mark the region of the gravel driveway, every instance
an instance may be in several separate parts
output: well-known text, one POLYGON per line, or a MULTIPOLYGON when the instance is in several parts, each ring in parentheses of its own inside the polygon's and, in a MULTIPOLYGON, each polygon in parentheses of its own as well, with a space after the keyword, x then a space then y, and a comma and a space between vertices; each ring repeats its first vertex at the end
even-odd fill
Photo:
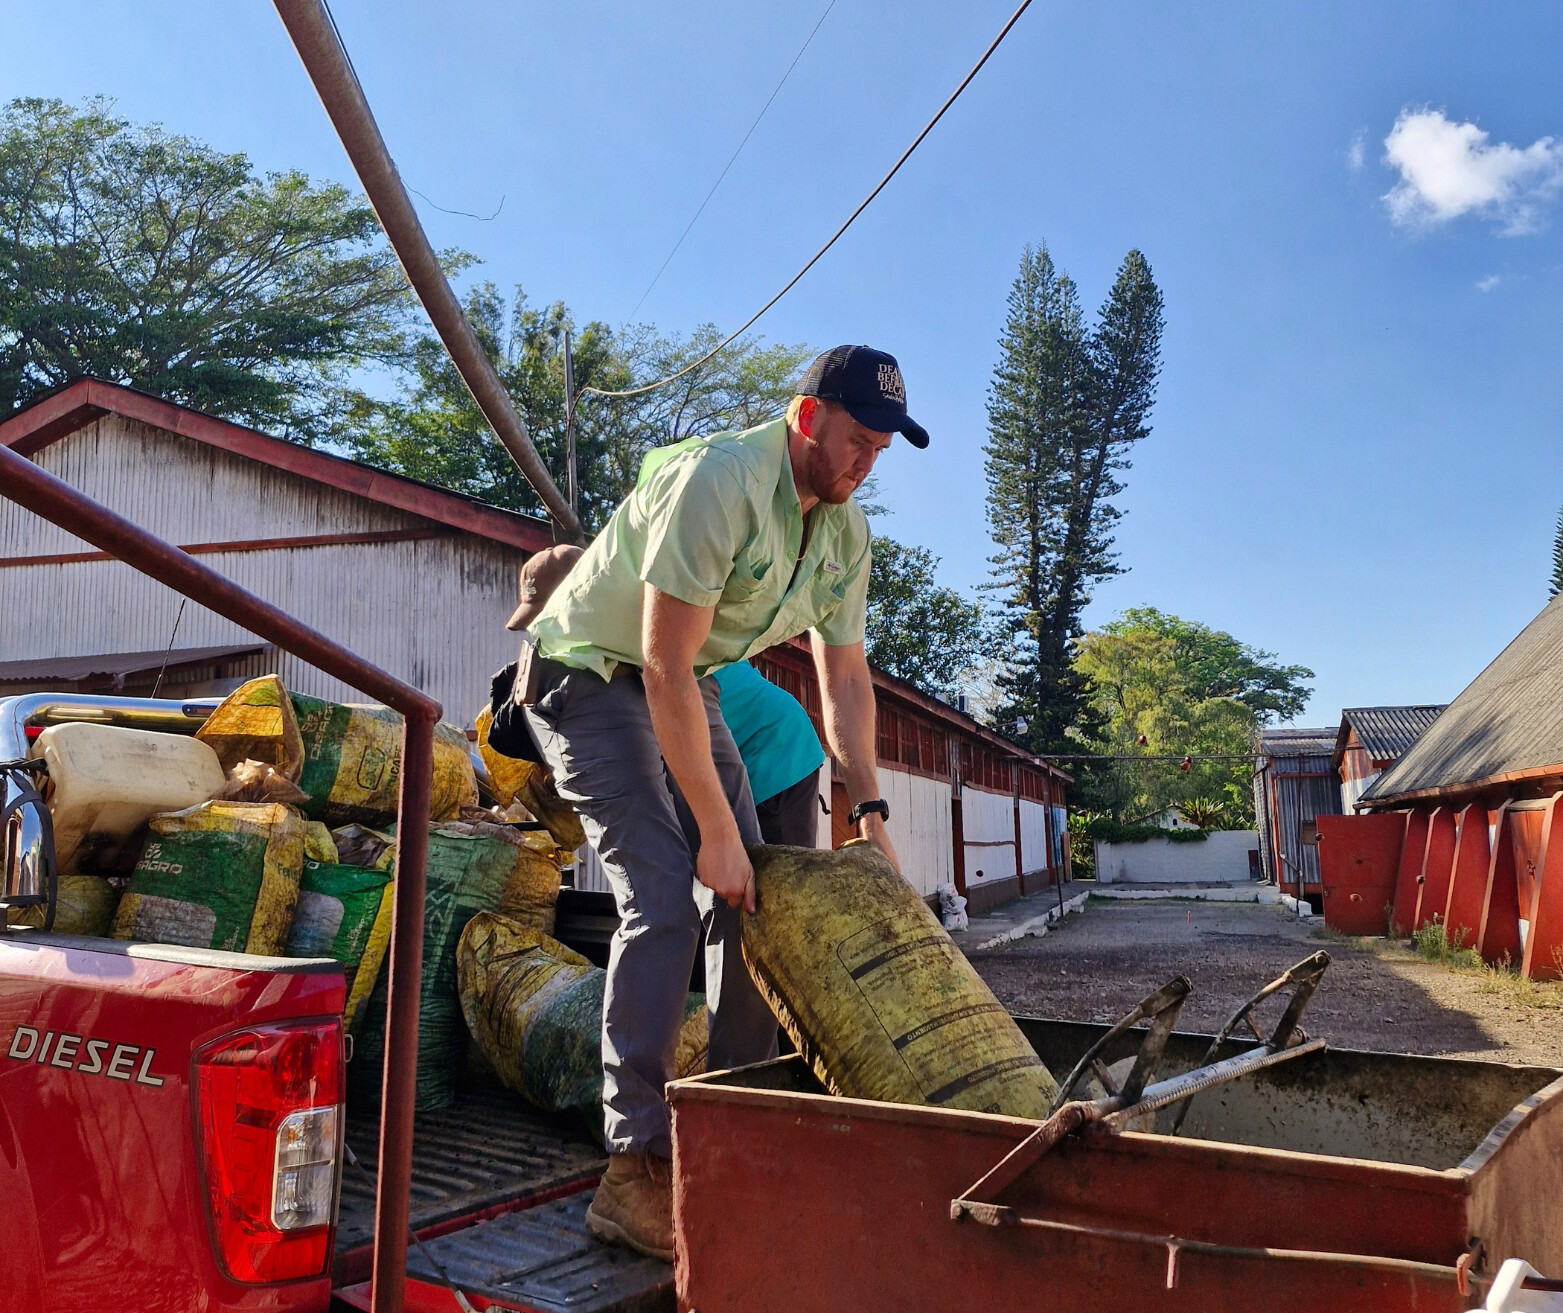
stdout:
MULTIPOLYGON (((1010 1011, 1080 1020, 1113 1021, 1176 974, 1188 975, 1194 987, 1180 1017, 1179 1029, 1209 1031, 1263 984, 1296 961, 1324 947, 1334 960, 1303 1021, 1308 1032, 1344 1047, 1473 1057, 1563 1066, 1563 986, 1530 987, 1486 972, 1461 971, 1428 961, 1385 941, 1343 940, 1275 906, 1207 902, 1091 900, 1084 911, 1038 937, 968 956, 1010 1011)), ((1273 1001, 1261 1020, 1273 1020, 1281 1005, 1273 1001)))

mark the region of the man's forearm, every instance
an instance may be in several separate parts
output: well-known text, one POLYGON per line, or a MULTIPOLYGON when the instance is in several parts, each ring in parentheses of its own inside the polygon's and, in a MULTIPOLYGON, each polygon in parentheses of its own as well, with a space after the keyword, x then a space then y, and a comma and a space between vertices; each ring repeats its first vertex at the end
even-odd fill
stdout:
POLYGON ((841 768, 852 804, 878 798, 881 792, 877 775, 875 738, 876 708, 871 682, 866 679, 851 678, 835 687, 825 705, 826 736, 831 750, 841 768))
POLYGON ((708 840, 738 828, 714 765, 706 713, 699 685, 691 670, 661 672, 648 665, 643 676, 654 733, 666 764, 687 801, 703 838, 708 840))
MULTIPOLYGON (((876 700, 870 671, 862 645, 830 648, 814 637, 814 655, 821 682, 822 702, 827 741, 845 777, 849 798, 854 805, 881 797, 877 767, 876 734, 876 700)), ((900 863, 883 817, 871 812, 858 823, 860 836, 873 842, 899 870, 900 863)))

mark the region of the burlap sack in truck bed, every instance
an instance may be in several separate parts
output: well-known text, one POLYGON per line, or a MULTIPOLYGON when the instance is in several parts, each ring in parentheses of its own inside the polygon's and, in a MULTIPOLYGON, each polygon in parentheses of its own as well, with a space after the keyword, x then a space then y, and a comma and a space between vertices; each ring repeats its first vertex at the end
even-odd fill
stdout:
MULTIPOLYGON (((501 914, 480 914, 470 921, 457 947, 458 994, 470 1034, 505 1085, 545 1112, 579 1111, 594 1134, 602 1134, 601 1102, 603 1085, 601 1030, 606 972, 554 939, 501 914)), ((704 995, 690 994, 674 1060, 675 1079, 704 1071, 709 1034, 704 995)))
POLYGON ((118 939, 175 944, 271 956, 281 955, 291 925, 303 860, 305 821, 296 809, 279 803, 253 804, 216 801, 151 818, 150 835, 116 913, 113 934, 118 939))

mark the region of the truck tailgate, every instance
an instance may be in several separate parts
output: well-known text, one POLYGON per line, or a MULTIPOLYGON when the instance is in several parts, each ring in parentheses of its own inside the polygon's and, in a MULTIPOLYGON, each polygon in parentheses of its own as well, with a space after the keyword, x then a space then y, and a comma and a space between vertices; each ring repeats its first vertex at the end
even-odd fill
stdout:
POLYGON ((146 1313, 181 1313, 191 1309, 283 1313, 328 1307, 329 1277, 271 1286, 241 1286, 227 1277, 214 1255, 204 1202, 192 1089, 192 1054, 206 1042, 247 1025, 340 1016, 345 998, 341 969, 327 960, 266 958, 207 950, 29 933, 0 933, 0 1233, 0 1287, 16 1307, 95 1307, 107 1300, 146 1313))

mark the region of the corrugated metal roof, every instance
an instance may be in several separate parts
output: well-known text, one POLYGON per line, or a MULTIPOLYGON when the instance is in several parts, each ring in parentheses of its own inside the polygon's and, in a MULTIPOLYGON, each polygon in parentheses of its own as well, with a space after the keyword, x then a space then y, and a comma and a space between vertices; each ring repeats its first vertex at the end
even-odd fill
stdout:
POLYGON ((219 662, 264 651, 265 643, 253 642, 246 644, 153 650, 141 652, 69 657, 54 657, 25 660, 0 661, 0 682, 30 682, 45 679, 72 681, 97 677, 116 677, 156 670, 166 663, 169 669, 219 662))
POLYGON ((0 441, 28 458, 107 415, 117 415, 205 445, 222 449, 388 506, 392 506, 532 553, 553 544, 548 521, 498 507, 461 493, 272 436, 124 387, 93 378, 82 378, 0 421, 0 441))
POLYGON ((1337 733, 1335 728, 1288 728, 1263 729, 1259 738, 1259 748, 1261 755, 1272 757, 1283 756, 1330 756, 1334 749, 1337 733))
POLYGON ((1374 761, 1393 762, 1403 755, 1433 723, 1447 704, 1388 707, 1350 708, 1343 710, 1343 722, 1336 745, 1337 767, 1339 755, 1344 749, 1347 729, 1354 731, 1363 748, 1374 761))
POLYGON ((1413 795, 1500 783, 1510 778, 1544 774, 1555 768, 1563 774, 1563 598, 1554 599, 1443 712, 1404 755, 1375 782, 1362 799, 1380 805, 1413 795))

